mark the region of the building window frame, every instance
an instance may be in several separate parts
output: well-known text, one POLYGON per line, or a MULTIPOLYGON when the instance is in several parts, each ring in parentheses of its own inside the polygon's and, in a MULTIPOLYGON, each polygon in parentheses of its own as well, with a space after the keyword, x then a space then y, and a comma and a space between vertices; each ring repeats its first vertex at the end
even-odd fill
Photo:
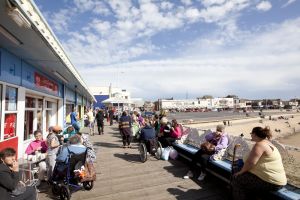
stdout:
POLYGON ((17 122, 18 116, 18 93, 19 87, 8 84, 2 84, 2 104, 1 102, 2 109, 1 116, 0 118, 4 120, 1 120, 1 133, 4 133, 0 135, 0 141, 8 140, 17 137, 17 128, 18 120, 17 122), (14 132, 12 136, 6 136, 6 135, 5 131, 9 131, 10 128, 13 132, 14 132), (10 93, 7 93, 8 89, 11 90, 10 93), (14 94, 12 89, 16 90, 15 91, 14 94), (9 102, 12 101, 14 102, 9 102), (8 128, 6 127, 9 126, 8 128))
POLYGON ((2 134, 2 130, 1 127, 3 127, 2 122, 2 107, 3 101, 2 103, 3 98, 2 100, 3 92, 3 84, 0 83, 0 141, 2 141, 2 136, 1 138, 2 134))
POLYGON ((23 141, 25 141, 29 140, 33 138, 33 133, 34 131, 39 129, 39 130, 43 131, 43 122, 44 118, 43 115, 43 111, 44 105, 40 106, 39 102, 42 101, 43 103, 43 97, 39 96, 31 95, 26 93, 25 98, 25 102, 26 102, 26 98, 32 98, 34 103, 34 106, 32 107, 27 107, 26 103, 25 104, 25 108, 24 113, 25 111, 24 122, 28 119, 26 119, 26 112, 29 111, 33 112, 33 118, 31 123, 32 131, 30 131, 25 127, 30 125, 26 123, 26 124, 24 123, 24 134, 23 141), (38 113, 42 114, 41 115, 41 120, 40 125, 39 125, 38 118, 38 113), (39 127, 37 126, 41 126, 39 127))

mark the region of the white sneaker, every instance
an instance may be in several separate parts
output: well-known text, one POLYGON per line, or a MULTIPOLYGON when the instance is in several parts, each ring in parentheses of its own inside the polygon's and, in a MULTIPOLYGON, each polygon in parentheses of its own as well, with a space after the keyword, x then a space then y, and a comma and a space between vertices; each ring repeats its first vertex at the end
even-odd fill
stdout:
POLYGON ((206 173, 201 172, 200 176, 198 178, 199 181, 203 181, 206 176, 206 173))
POLYGON ((188 173, 182 178, 187 179, 194 177, 193 176, 193 172, 192 171, 188 171, 188 173))

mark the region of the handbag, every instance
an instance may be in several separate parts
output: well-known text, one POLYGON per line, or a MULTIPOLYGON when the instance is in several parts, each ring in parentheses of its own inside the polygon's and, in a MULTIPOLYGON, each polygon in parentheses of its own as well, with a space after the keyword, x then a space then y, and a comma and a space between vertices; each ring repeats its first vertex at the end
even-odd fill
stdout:
POLYGON ((173 160, 174 160, 178 157, 178 153, 177 150, 175 150, 172 146, 170 153, 169 152, 169 157, 173 160))
POLYGON ((215 145, 214 145, 211 143, 207 141, 207 142, 202 143, 200 147, 201 147, 202 151, 206 154, 211 155, 215 153, 215 145))
POLYGON ((85 167, 84 170, 84 175, 81 179, 80 181, 83 182, 91 181, 95 181, 96 179, 96 171, 94 166, 92 162, 86 162, 84 166, 85 167))
POLYGON ((171 149, 171 147, 168 147, 164 148, 162 155, 162 158, 161 156, 162 160, 166 160, 166 162, 169 158, 169 156, 171 149))

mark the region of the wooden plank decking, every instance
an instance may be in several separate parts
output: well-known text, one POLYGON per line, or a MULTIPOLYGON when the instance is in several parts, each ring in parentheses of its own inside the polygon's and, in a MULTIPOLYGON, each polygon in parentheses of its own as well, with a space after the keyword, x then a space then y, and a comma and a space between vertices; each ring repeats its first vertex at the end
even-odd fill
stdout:
MULTIPOLYGON (((202 184, 195 180, 185 180, 182 178, 189 168, 181 161, 169 161, 157 160, 151 156, 144 164, 140 162, 137 144, 133 144, 133 149, 124 149, 119 147, 122 145, 121 138, 117 130, 117 125, 111 126, 105 126, 105 134, 92 136, 91 140, 97 150, 97 161, 96 165, 97 171, 97 180, 94 185, 94 188, 90 191, 78 191, 73 193, 71 199, 76 200, 82 199, 89 200, 130 200, 149 199, 158 200, 162 199, 170 200, 174 199, 183 200, 207 199, 216 200, 227 199, 227 195, 228 191, 224 183, 210 176, 202 184)), ((51 193, 51 189, 44 185, 44 193, 42 188, 39 197, 40 200, 49 199, 55 199, 51 193)))

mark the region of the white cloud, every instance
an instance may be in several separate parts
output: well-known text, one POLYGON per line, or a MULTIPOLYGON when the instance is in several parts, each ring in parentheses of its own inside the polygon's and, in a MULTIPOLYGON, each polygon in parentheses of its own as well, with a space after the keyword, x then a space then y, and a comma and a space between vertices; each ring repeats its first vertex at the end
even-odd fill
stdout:
POLYGON ((108 2, 107 2, 110 6, 112 10, 116 15, 114 16, 120 19, 123 19, 131 16, 130 9, 132 6, 131 1, 117 0, 108 0, 108 2))
MULTIPOLYGON (((90 23, 73 32, 69 32, 65 27, 71 26, 69 11, 61 9, 60 16, 54 19, 57 23, 55 29, 67 32, 68 37, 63 43, 64 47, 70 54, 71 59, 79 69, 83 77, 89 85, 107 85, 112 82, 128 89, 137 96, 152 98, 156 96, 171 96, 182 92, 184 98, 186 91, 197 96, 207 93, 219 96, 224 96, 235 91, 245 97, 255 96, 254 94, 266 95, 270 91, 291 91, 295 92, 300 90, 300 83, 297 77, 300 71, 299 61, 300 47, 300 19, 290 20, 280 24, 268 25, 257 30, 249 29, 241 30, 238 21, 243 12, 256 7, 260 11, 266 11, 272 8, 270 1, 262 1, 256 5, 258 1, 242 0, 216 0, 210 1, 206 0, 200 1, 204 7, 198 6, 187 0, 182 0, 184 5, 173 4, 173 1, 160 1, 140 0, 138 6, 131 3, 134 1, 112 0, 101 1, 103 7, 99 8, 99 14, 106 16, 100 18, 98 15, 92 15, 90 23), (149 60, 130 62, 142 56, 148 57, 159 55, 161 46, 155 46, 152 42, 152 37, 170 30, 182 30, 188 27, 197 26, 201 30, 204 23, 215 26, 208 34, 201 34, 188 44, 184 44, 178 49, 179 55, 175 58, 168 60, 149 60), (271 72, 272 79, 268 78, 271 72), (125 71, 121 76, 120 71, 125 71), (60 18, 65 19, 61 23, 60 18), (98 78, 101 73, 101 80, 98 78)), ((98 13, 96 6, 101 2, 89 1, 85 4, 84 0, 75 0, 79 12, 72 12, 77 17, 86 12, 98 13)))
POLYGON ((221 5, 225 3, 227 1, 225 0, 202 0, 201 2, 205 7, 209 7, 213 5, 221 5))
MULTIPOLYGON (((131 4, 131 1, 115 0, 109 0, 101 2, 97 2, 90 0, 86 1, 80 0, 74 0, 76 8, 68 10, 68 13, 78 14, 85 12, 96 12, 97 6, 101 3, 106 15, 113 13, 116 20, 102 19, 95 18, 86 26, 81 28, 77 34, 72 34, 78 38, 70 38, 63 42, 68 48, 72 47, 71 53, 77 51, 76 56, 70 55, 76 59, 81 59, 77 55, 81 51, 95 51, 99 52, 98 45, 88 46, 90 44, 100 43, 104 47, 109 46, 109 49, 101 49, 100 52, 104 52, 104 58, 100 59, 96 62, 91 59, 90 64, 107 64, 108 59, 112 59, 110 63, 121 61, 121 59, 133 59, 142 54, 136 53, 136 50, 129 51, 125 54, 126 49, 131 47, 137 49, 136 44, 131 44, 138 40, 144 40, 143 44, 145 51, 139 51, 145 55, 151 53, 154 48, 150 43, 151 48, 146 48, 151 40, 151 37, 163 31, 182 28, 186 24, 201 22, 215 23, 227 30, 234 28, 235 19, 234 14, 248 6, 247 0, 214 1, 211 7, 203 9, 192 7, 185 8, 181 6, 176 6, 170 2, 158 2, 146 0, 140 1, 138 6, 131 4), (74 46, 82 48, 72 50, 74 46), (78 44, 68 44, 75 41, 78 44), (77 37, 81 34, 81 40, 77 37), (227 21, 231 21, 230 26, 227 21), (78 8, 79 12, 74 11, 78 8), (130 52, 135 52, 131 54, 130 52)), ((64 21, 56 20, 58 25, 57 30, 61 27, 67 27, 64 21)), ((89 63, 86 58, 81 63, 89 63)), ((71 35, 68 30, 64 30, 69 35, 71 35)), ((207 6, 209 2, 204 2, 207 6)), ((83 55, 88 52, 82 52, 83 55)), ((90 55, 95 54, 91 52, 90 55)), ((69 17, 67 14, 65 17, 69 17)), ((75 16, 79 18, 79 15, 75 16)))
POLYGON ((283 8, 288 6, 294 3, 295 2, 297 1, 295 0, 289 0, 282 6, 283 8))
POLYGON ((102 35, 106 35, 110 33, 111 27, 111 26, 110 22, 106 21, 98 20, 94 20, 91 24, 90 26, 95 29, 98 33, 102 35))
POLYGON ((79 12, 83 12, 92 11, 93 13, 100 14, 105 16, 110 14, 110 11, 104 2, 100 2, 91 0, 74 0, 74 3, 79 12))
POLYGON ((271 9, 272 8, 272 4, 268 1, 263 1, 256 5, 257 10, 263 11, 267 11, 271 9))
POLYGON ((194 21, 198 19, 199 19, 200 15, 200 13, 198 9, 196 8, 190 8, 186 10, 186 17, 191 20, 194 21))
POLYGON ((183 4, 187 6, 192 5, 194 3, 190 0, 181 0, 182 4, 183 4))
POLYGON ((199 96, 205 94, 211 94, 215 96, 224 96, 230 93, 234 93, 242 97, 249 98, 285 98, 294 97, 294 95, 300 88, 300 82, 298 76, 300 72, 300 42, 296 39, 300 37, 300 18, 293 20, 288 20, 281 24, 276 24, 266 27, 264 32, 260 33, 253 33, 245 36, 239 35, 236 37, 246 37, 237 49, 230 49, 225 53, 214 53, 203 55, 200 51, 192 57, 182 57, 177 59, 152 61, 148 60, 111 65, 104 67, 99 67, 82 71, 83 77, 88 77, 88 85, 107 85, 112 82, 116 86, 120 86, 128 89, 136 96, 141 96, 150 99, 155 99, 159 97, 170 97, 177 94, 176 98, 184 98, 186 92, 188 91, 191 97, 199 96), (100 83, 96 72, 103 74, 104 79, 100 83), (138 81, 140 87, 136 86, 138 81), (120 75, 120 71, 125 72, 120 75))
POLYGON ((72 16, 74 16, 73 11, 70 9, 62 9, 57 12, 51 15, 50 14, 49 21, 50 23, 52 28, 58 33, 63 33, 68 32, 68 30, 72 16))
POLYGON ((165 10, 169 10, 173 8, 174 6, 174 4, 169 2, 162 2, 161 5, 161 9, 165 10))

